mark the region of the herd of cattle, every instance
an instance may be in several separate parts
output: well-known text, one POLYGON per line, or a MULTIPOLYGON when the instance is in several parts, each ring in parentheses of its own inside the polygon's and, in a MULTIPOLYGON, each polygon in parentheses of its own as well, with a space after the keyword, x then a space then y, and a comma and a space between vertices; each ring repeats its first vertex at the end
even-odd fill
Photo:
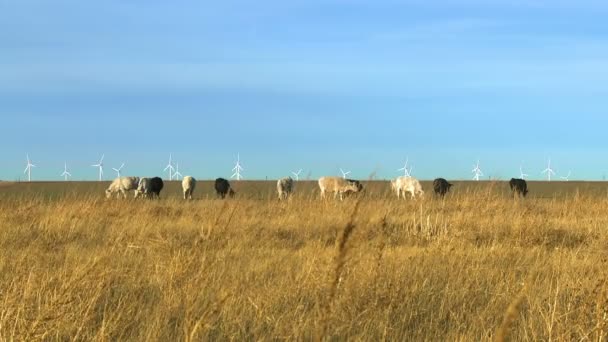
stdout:
MULTIPOLYGON (((127 198, 127 192, 134 191, 135 197, 152 198, 159 198, 164 185, 163 180, 158 177, 149 178, 129 177, 119 177, 112 182, 106 191, 106 197, 110 198, 114 194, 127 198)), ((361 181, 336 177, 321 177, 318 181, 321 197, 325 197, 326 193, 333 193, 335 199, 339 197, 341 201, 347 194, 360 192, 364 189, 361 181)), ((425 195, 420 183, 415 177, 402 176, 390 181, 391 188, 396 194, 398 198, 406 198, 406 193, 410 193, 411 199, 425 195)), ((294 179, 287 177, 277 180, 277 191, 279 200, 287 200, 294 190, 294 179)), ((231 187, 229 181, 223 178, 216 178, 214 186, 217 196, 223 199, 227 196, 233 197, 235 193, 231 187)), ((192 199, 196 184, 196 180, 190 176, 185 176, 182 181, 183 199, 192 199)), ((453 185, 443 178, 438 178, 433 181, 433 191, 439 196, 444 197, 453 185)), ((511 189, 514 194, 525 197, 528 192, 526 180, 520 179, 511 179, 509 183, 511 189)))

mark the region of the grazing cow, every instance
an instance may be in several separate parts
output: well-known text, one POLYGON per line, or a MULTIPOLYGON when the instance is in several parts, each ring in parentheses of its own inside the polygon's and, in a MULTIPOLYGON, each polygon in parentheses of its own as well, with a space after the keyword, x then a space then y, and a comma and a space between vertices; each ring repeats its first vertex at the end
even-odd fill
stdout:
POLYGON ((234 197, 235 193, 231 187, 229 181, 223 178, 217 178, 215 181, 215 188, 217 196, 223 199, 225 198, 228 193, 229 197, 234 197))
POLYGON ((448 192, 453 185, 453 184, 449 183, 446 179, 442 178, 438 178, 433 181, 433 187, 435 194, 440 195, 442 198, 448 192))
POLYGON ((127 192, 133 190, 137 190, 139 179, 138 177, 120 177, 115 179, 105 191, 106 198, 110 198, 114 192, 116 193, 118 198, 120 198, 121 193, 125 199, 127 197, 127 192))
POLYGON ((405 200, 405 193, 408 192, 410 193, 412 198, 414 198, 418 195, 423 196, 425 191, 423 191, 419 181, 415 178, 406 176, 401 176, 391 181, 391 187, 396 193, 398 198, 401 198, 401 195, 405 200))
POLYGON ((286 178, 282 178, 277 181, 277 189, 279 200, 288 199, 293 190, 294 184, 293 179, 290 177, 284 177, 286 178))
POLYGON ((137 189, 136 196, 141 195, 146 198, 160 198, 160 193, 164 186, 164 183, 161 178, 157 177, 151 178, 141 178, 137 189))
POLYGON ((363 190, 363 186, 360 182, 356 180, 346 179, 338 177, 321 177, 318 181, 319 186, 321 193, 321 198, 325 198, 325 192, 329 191, 334 193, 334 198, 339 195, 341 201, 344 199, 344 194, 352 192, 355 193, 361 192, 363 190))
POLYGON ((192 199, 192 195, 195 189, 196 185, 196 179, 190 176, 187 176, 183 178, 182 182, 182 186, 184 199, 192 199))
POLYGON ((511 191, 518 195, 519 196, 521 196, 525 197, 526 196, 528 192, 527 183, 524 179, 518 179, 512 178, 509 183, 511 191))

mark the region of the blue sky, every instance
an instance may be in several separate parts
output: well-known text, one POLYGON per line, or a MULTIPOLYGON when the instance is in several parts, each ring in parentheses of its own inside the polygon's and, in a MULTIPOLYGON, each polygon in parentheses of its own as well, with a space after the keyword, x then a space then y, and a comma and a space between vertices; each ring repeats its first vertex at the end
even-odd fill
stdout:
POLYGON ((0 179, 13 180, 23 176, 26 152, 37 165, 33 179, 58 179, 66 160, 76 179, 95 179, 96 171, 90 166, 105 152, 107 178, 113 175, 110 169, 126 161, 125 174, 159 175, 172 152, 183 173, 203 178, 228 177, 239 152, 248 179, 277 178, 302 167, 312 178, 339 173, 339 167, 353 171, 352 177, 366 178, 374 171, 382 178, 394 177, 407 157, 419 178, 468 179, 478 158, 485 175, 504 179, 518 175, 520 163, 532 178, 538 178, 549 157, 560 175, 572 170, 572 179, 600 179, 608 172, 607 143, 608 47, 607 5, 600 1, 521 1, 493 0, 402 1, 316 0, 268 1, 160 1, 0 0, 0 115, 4 129, 0 135, 0 179))

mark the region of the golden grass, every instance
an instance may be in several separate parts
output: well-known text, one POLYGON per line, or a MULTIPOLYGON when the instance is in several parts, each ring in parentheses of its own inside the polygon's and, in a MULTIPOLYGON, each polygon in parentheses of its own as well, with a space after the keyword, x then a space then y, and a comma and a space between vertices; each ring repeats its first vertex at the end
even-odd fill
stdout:
POLYGON ((605 340, 608 302, 608 197, 577 194, 566 198, 517 200, 497 194, 491 188, 449 197, 445 200, 398 201, 392 198, 350 198, 342 203, 301 196, 286 202, 247 199, 182 201, 172 198, 158 201, 106 200, 102 198, 71 195, 56 199, 35 196, 0 199, 0 340, 136 340, 155 341, 228 339, 239 340, 301 339, 412 340, 605 340))

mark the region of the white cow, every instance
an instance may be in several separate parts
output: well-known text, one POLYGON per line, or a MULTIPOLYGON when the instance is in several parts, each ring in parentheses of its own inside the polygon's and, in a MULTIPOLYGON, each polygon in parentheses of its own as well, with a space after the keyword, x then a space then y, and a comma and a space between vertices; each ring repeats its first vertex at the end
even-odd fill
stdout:
POLYGON ((196 179, 190 176, 187 176, 183 178, 182 182, 182 186, 184 199, 192 199, 192 195, 195 189, 196 185, 196 179))
POLYGON ((321 177, 318 181, 319 186, 321 193, 321 198, 325 198, 325 192, 329 191, 334 193, 334 199, 338 194, 341 200, 343 200, 344 193, 351 192, 358 192, 362 191, 363 187, 359 181, 346 179, 339 177, 321 177))
POLYGON ((410 193, 412 198, 414 198, 418 195, 423 196, 425 191, 423 191, 419 181, 415 178, 406 176, 401 176, 391 181, 391 187, 396 193, 398 198, 401 198, 402 195, 405 200, 405 193, 408 192, 410 193))
POLYGON ((288 199, 288 198, 293 191, 294 183, 292 178, 290 177, 284 177, 286 178, 282 178, 277 181, 277 189, 279 200, 288 199))
POLYGON ((120 198, 121 193, 125 199, 127 197, 127 192, 132 190, 136 191, 138 186, 139 181, 139 177, 120 177, 115 179, 105 191, 106 197, 109 198, 116 192, 118 198, 120 198))

